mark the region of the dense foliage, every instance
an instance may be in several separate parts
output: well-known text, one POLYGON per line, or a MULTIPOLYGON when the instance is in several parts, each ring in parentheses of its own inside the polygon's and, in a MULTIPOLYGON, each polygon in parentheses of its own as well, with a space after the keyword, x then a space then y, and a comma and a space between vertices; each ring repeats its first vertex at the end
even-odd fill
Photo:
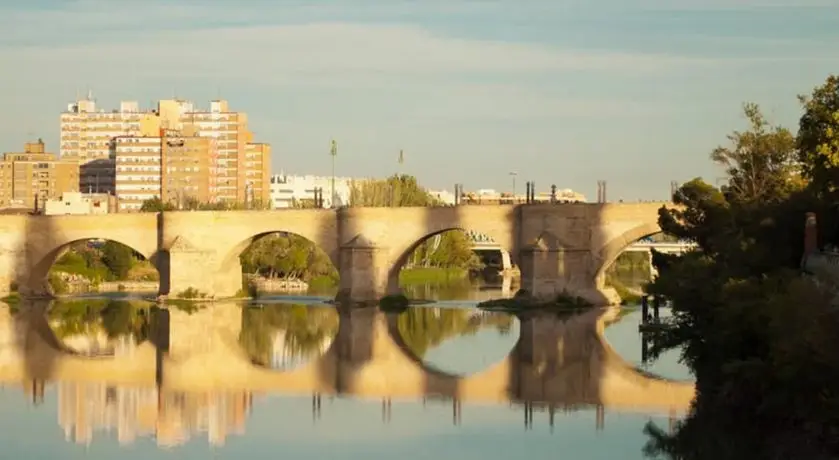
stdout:
POLYGON ((669 436, 650 424, 647 454, 682 459, 738 459, 835 458, 839 451, 839 318, 832 304, 835 286, 802 275, 799 267, 802 255, 805 212, 818 213, 821 244, 831 243, 836 238, 833 186, 837 171, 835 127, 839 124, 839 95, 836 77, 832 77, 806 101, 797 139, 786 128, 770 128, 755 104, 744 106, 750 130, 730 135, 731 146, 715 149, 711 158, 725 167, 730 180, 720 190, 697 179, 683 185, 673 198, 682 210, 661 210, 659 222, 665 232, 697 242, 698 249, 681 257, 655 254, 654 263, 660 275, 647 289, 672 301, 673 326, 656 336, 659 348, 682 347, 684 360, 697 377, 697 397, 690 416, 669 436))
POLYGON ((87 281, 95 284, 104 281, 120 281, 124 280, 141 281, 155 281, 159 279, 158 272, 152 264, 129 247, 113 241, 106 241, 101 244, 95 244, 89 240, 72 244, 64 254, 60 256, 51 269, 50 283, 53 290, 56 294, 65 294, 68 288, 64 279, 57 274, 62 273, 80 277, 87 281))

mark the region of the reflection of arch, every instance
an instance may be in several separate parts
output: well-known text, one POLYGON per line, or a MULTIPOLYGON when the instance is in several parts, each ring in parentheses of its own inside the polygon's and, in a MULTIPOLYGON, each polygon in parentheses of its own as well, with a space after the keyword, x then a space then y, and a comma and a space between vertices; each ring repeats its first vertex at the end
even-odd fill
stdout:
POLYGON ((155 381, 156 350, 154 345, 148 341, 133 346, 120 357, 90 357, 76 352, 65 346, 50 327, 43 309, 27 305, 25 309, 13 316, 5 314, 0 314, 2 321, 12 321, 20 325, 16 333, 20 335, 11 354, 6 354, 0 366, 0 381, 7 382, 11 381, 18 382, 31 379, 45 381, 75 381, 124 383, 131 385, 152 385, 155 381))
POLYGON ((605 272, 625 249, 639 240, 646 237, 663 232, 657 222, 650 222, 634 227, 608 242, 600 251, 595 259, 599 265, 596 271, 595 280, 598 287, 603 287, 605 280, 605 272))
POLYGON ((27 286, 44 286, 47 295, 54 296, 52 288, 47 281, 50 270, 59 259, 63 255, 69 250, 71 246, 77 243, 95 240, 102 240, 117 243, 126 247, 139 254, 151 263, 160 275, 160 269, 158 266, 158 253, 156 250, 144 249, 138 244, 131 244, 122 238, 106 237, 99 236, 94 233, 89 236, 78 238, 64 242, 57 246, 47 250, 43 253, 35 256, 28 273, 27 286))
MULTIPOLYGON (((415 353, 408 344, 399 328, 399 317, 407 312, 395 314, 387 314, 387 327, 389 339, 399 348, 404 355, 424 371, 431 373, 444 378, 462 378, 484 373, 491 369, 496 367, 510 357, 519 346, 521 339, 521 327, 519 321, 514 315, 510 315, 512 320, 514 318, 518 328, 516 341, 504 356, 489 365, 484 369, 460 375, 441 369, 427 362, 415 353)), ((485 315, 500 315, 503 313, 487 312, 479 312, 478 315, 472 315, 467 322, 471 323, 476 320, 480 321, 480 316, 485 315)), ((442 344, 445 341, 438 343, 438 346, 442 344)))

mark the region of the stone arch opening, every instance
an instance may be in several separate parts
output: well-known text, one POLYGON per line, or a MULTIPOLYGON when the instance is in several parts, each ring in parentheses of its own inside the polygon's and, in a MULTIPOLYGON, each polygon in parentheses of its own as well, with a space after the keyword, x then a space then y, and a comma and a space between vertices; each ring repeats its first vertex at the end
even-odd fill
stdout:
POLYGON ((520 322, 514 315, 496 312, 488 312, 474 309, 417 307, 408 309, 398 314, 389 324, 389 332, 392 338, 409 357, 428 370, 456 377, 465 377, 481 373, 507 358, 516 348, 521 337, 520 322))
MULTIPOLYGON (((296 233, 280 230, 259 233, 237 243, 221 261, 219 280, 228 283, 239 282, 242 293, 252 297, 275 294, 286 295, 313 295, 334 296, 339 286, 339 272, 335 254, 329 254, 313 241, 296 233)), ((236 290, 217 288, 217 292, 227 292, 236 290)))
POLYGON ((599 288, 609 285, 619 290, 627 287, 636 291, 642 284, 650 281, 655 274, 652 265, 652 250, 668 253, 680 253, 690 249, 691 243, 679 239, 663 232, 657 223, 648 223, 634 228, 609 242, 600 252, 599 258, 601 262, 596 274, 596 281, 599 288), (627 266, 629 270, 638 271, 636 278, 642 282, 634 282, 628 287, 626 280, 621 281, 617 275, 623 265, 627 266), (639 277, 646 277, 641 281, 639 277))
POLYGON ((478 300, 512 296, 518 288, 520 277, 518 270, 513 264, 509 250, 486 235, 474 230, 458 227, 448 227, 427 234, 405 248, 393 262, 388 272, 388 292, 404 292, 409 298, 430 299, 468 299, 478 300))
POLYGON ((157 265, 157 253, 145 253, 123 241, 107 238, 82 238, 67 242, 36 257, 31 267, 26 285, 35 296, 55 297, 61 295, 92 294, 155 295, 159 292, 160 276, 157 265))
POLYGON ((92 298, 80 299, 63 299, 51 301, 45 309, 46 322, 60 348, 76 355, 90 357, 112 357, 131 356, 139 345, 150 340, 152 307, 151 303, 138 300, 92 298))
POLYGON ((328 352, 337 337, 340 323, 340 317, 336 309, 330 306, 322 306, 295 304, 258 304, 244 307, 242 313, 242 327, 238 338, 240 345, 254 365, 279 371, 288 371, 297 370, 315 361, 328 352))

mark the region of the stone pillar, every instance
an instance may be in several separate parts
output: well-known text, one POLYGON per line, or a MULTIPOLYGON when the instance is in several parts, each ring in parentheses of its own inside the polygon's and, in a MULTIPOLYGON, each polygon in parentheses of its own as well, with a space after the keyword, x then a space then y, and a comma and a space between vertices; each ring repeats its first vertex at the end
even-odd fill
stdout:
POLYGON ((590 276, 591 254, 589 250, 569 249, 561 248, 558 241, 551 235, 545 234, 532 244, 522 250, 520 267, 522 288, 535 298, 544 301, 551 300, 562 293, 583 298, 595 305, 610 305, 620 303, 620 299, 614 289, 598 287, 596 277, 590 276))
POLYGON ((233 297, 241 287, 241 267, 224 267, 223 272, 219 273, 217 269, 219 264, 215 252, 197 249, 182 237, 178 236, 168 250, 168 255, 164 257, 160 264, 161 280, 161 294, 166 294, 170 297, 182 297, 188 292, 203 298, 218 298, 233 297))
POLYGON ((337 301, 352 304, 371 305, 378 302, 383 296, 387 295, 388 282, 389 260, 387 250, 376 245, 361 235, 359 235, 340 248, 340 265, 339 269, 340 281, 340 289, 337 297, 337 301))

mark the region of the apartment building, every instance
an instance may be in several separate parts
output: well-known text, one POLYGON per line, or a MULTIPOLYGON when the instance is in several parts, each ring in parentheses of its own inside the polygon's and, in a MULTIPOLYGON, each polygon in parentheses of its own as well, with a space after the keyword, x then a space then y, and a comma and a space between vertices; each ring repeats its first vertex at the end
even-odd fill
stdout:
MULTIPOLYGON (((114 191, 117 197, 119 212, 138 211, 144 201, 158 197, 163 201, 177 206, 182 205, 188 200, 193 200, 203 203, 212 203, 218 200, 215 169, 217 164, 216 141, 212 138, 196 136, 193 132, 170 129, 161 130, 158 136, 121 136, 113 139, 110 163, 112 163, 114 191)), ((98 185, 104 183, 100 178, 98 185)))
POLYGON ((160 197, 165 202, 174 204, 180 207, 187 200, 194 200, 201 203, 213 203, 219 201, 219 192, 217 171, 218 165, 218 152, 216 139, 209 137, 200 137, 188 127, 183 130, 165 130, 161 139, 161 165, 159 182, 161 186, 160 197))
POLYGON ((118 110, 106 111, 98 108, 90 92, 87 97, 68 104, 67 110, 60 115, 60 147, 59 154, 61 158, 70 157, 77 158, 82 165, 91 161, 109 158, 111 140, 115 137, 126 135, 131 136, 147 134, 154 134, 157 114, 151 111, 142 112, 137 101, 122 101, 118 110))
POLYGON ((144 201, 161 196, 161 136, 119 136, 112 139, 110 157, 105 165, 112 175, 113 188, 109 190, 116 195, 118 212, 135 211, 140 209, 144 201))
POLYGON ((245 162, 244 167, 245 171, 246 189, 248 191, 246 203, 257 203, 263 205, 268 205, 271 201, 270 173, 271 167, 271 149, 269 144, 261 143, 247 142, 246 147, 245 162))
POLYGON ((269 174, 271 150, 269 144, 253 142, 253 135, 247 128, 246 113, 231 111, 226 100, 211 101, 208 109, 199 109, 190 101, 179 99, 159 100, 156 110, 142 111, 135 101, 122 101, 118 110, 106 111, 98 108, 91 94, 86 98, 72 102, 61 116, 61 155, 80 159, 81 167, 80 187, 87 192, 112 192, 119 197, 121 211, 137 210, 146 199, 158 196, 166 201, 177 203, 189 197, 205 202, 224 201, 241 203, 270 202, 269 174), (157 179, 156 187, 151 184, 157 179))
POLYGON ((46 200, 60 197, 63 192, 79 191, 79 164, 76 159, 69 157, 58 159, 54 154, 46 152, 44 143, 40 139, 35 142, 25 143, 23 152, 17 152, 5 153, 0 161, 0 208, 16 207, 34 209, 43 204, 46 200))

